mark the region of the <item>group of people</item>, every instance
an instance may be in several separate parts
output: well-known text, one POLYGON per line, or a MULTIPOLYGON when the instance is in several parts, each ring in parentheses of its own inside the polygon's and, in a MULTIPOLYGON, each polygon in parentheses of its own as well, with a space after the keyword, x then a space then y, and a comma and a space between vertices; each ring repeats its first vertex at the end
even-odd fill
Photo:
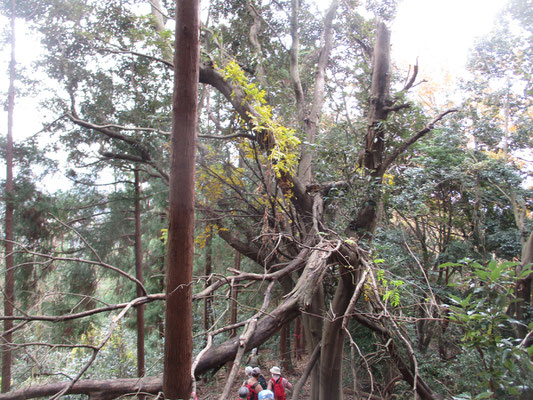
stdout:
POLYGON ((270 399, 281 400, 286 400, 285 389, 292 389, 292 385, 286 378, 282 377, 280 367, 275 366, 270 369, 271 379, 267 382, 260 369, 258 366, 247 366, 245 369, 245 373, 247 377, 238 393, 239 399, 256 400, 270 399))

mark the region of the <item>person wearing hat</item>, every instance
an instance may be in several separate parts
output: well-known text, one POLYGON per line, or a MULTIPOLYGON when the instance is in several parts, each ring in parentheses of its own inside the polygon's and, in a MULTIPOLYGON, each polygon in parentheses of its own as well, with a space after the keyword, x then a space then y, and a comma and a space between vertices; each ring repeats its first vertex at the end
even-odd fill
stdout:
POLYGON ((246 365, 245 370, 246 379, 249 379, 252 375, 253 367, 251 366, 247 366, 246 365))
POLYGON ((249 389, 245 386, 244 386, 240 388, 238 392, 239 399, 247 399, 249 394, 249 389))
POLYGON ((286 400, 285 389, 292 389, 292 384, 286 379, 281 376, 281 371, 279 367, 275 366, 270 369, 270 373, 272 374, 272 379, 268 383, 268 389, 274 393, 274 400, 286 400))
POLYGON ((258 400, 274 400, 274 394, 272 391, 268 390, 262 390, 258 395, 258 400))
POLYGON ((245 381, 243 386, 247 387, 249 391, 249 395, 248 399, 251 400, 257 400, 258 396, 257 396, 259 392, 263 390, 263 388, 260 383, 259 384, 258 378, 260 374, 260 369, 258 372, 255 368, 253 369, 252 370, 251 377, 246 381, 245 381))
POLYGON ((254 367, 252 373, 254 377, 255 375, 257 379, 263 389, 266 389, 267 387, 267 383, 265 378, 261 373, 261 369, 258 367, 254 367))

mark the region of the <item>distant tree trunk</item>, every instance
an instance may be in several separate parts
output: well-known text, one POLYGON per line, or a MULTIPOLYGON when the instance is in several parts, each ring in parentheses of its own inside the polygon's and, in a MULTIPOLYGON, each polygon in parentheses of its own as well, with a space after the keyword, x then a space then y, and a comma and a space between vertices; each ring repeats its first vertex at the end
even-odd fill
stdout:
POLYGON ((194 252, 194 204, 197 112, 199 64, 199 0, 181 0, 176 2, 176 34, 174 64, 174 80, 171 157, 169 195, 169 221, 167 251, 167 270, 165 344, 163 382, 163 391, 166 399, 188 399, 191 393, 192 339, 192 290, 191 286, 194 252))
MULTIPOLYGON (((208 288, 212 281, 211 277, 212 271, 212 231, 209 225, 206 230, 207 234, 205 245, 205 268, 204 272, 206 279, 204 287, 208 288)), ((204 300, 203 321, 203 327, 206 332, 209 329, 212 323, 212 305, 213 297, 211 294, 206 296, 204 300)))
POLYGON ((301 360, 304 349, 304 345, 303 341, 304 337, 304 332, 303 327, 301 321, 301 316, 295 319, 294 325, 293 342, 292 352, 293 350, 293 358, 297 360, 301 360))
MULTIPOLYGON (((231 309, 230 324, 234 324, 237 323, 238 306, 237 302, 238 298, 239 287, 233 286, 231 289, 231 309)), ((234 262, 234 269, 238 271, 240 270, 241 258, 241 254, 237 251, 235 251, 234 262)), ((229 336, 234 338, 236 335, 236 329, 231 329, 229 336)))
POLYGON ((280 353, 281 367, 285 374, 290 368, 290 358, 289 351, 288 342, 290 331, 290 323, 283 325, 280 331, 280 341, 279 345, 280 353))
MULTIPOLYGON (((517 302, 515 306, 516 308, 516 319, 520 321, 526 321, 527 311, 531 302, 532 280, 533 274, 529 274, 529 275, 517 281, 516 286, 517 302)), ((532 232, 522 251, 523 255, 520 271, 527 265, 533 263, 533 232, 532 232)), ((518 333, 520 337, 525 337, 528 332, 527 326, 518 325, 518 333)))
MULTIPOLYGON (((8 94, 8 126, 6 152, 6 177, 5 196, 6 200, 5 229, 5 266, 6 270, 5 275, 5 285, 4 316, 12 316, 14 309, 14 273, 13 244, 14 234, 13 222, 14 206, 12 197, 13 195, 13 120, 15 96, 15 68, 16 64, 15 55, 15 0, 11 0, 11 59, 9 71, 10 71, 10 84, 8 94)), ((14 323, 10 320, 4 320, 4 326, 2 364, 2 378, 1 391, 4 393, 9 391, 11 387, 11 376, 12 356, 11 345, 13 337, 11 331, 14 323)))
MULTIPOLYGON (((135 201, 135 237, 134 242, 135 254, 136 276, 137 280, 144 285, 143 271, 142 248, 141 223, 141 210, 140 201, 141 193, 139 171, 136 167, 134 171, 135 201)), ((137 351, 138 377, 144 377, 146 372, 145 365, 145 334, 144 311, 145 305, 139 305, 136 310, 137 312, 137 351)), ((136 289, 137 297, 141 297, 143 293, 142 289, 138 284, 136 289)), ((139 399, 144 399, 144 396, 139 396, 139 399)))
MULTIPOLYGON (((312 354, 317 345, 320 345, 322 336, 322 327, 323 323, 322 316, 324 313, 324 294, 323 287, 319 286, 313 298, 308 313, 301 314, 305 332, 307 349, 308 354, 312 354)), ((310 400, 319 400, 320 380, 320 360, 311 371, 311 387, 310 400)))
MULTIPOLYGON (((231 286, 231 294, 230 317, 230 325, 236 324, 237 322, 238 306, 237 302, 238 298, 239 287, 235 286, 231 286)), ((240 270, 241 260, 241 253, 235 250, 234 257, 234 268, 237 272, 240 270)), ((229 376, 232 369, 233 361, 226 362, 226 370, 229 376)), ((229 337, 232 338, 236 336, 237 332, 235 328, 229 331, 229 337)))

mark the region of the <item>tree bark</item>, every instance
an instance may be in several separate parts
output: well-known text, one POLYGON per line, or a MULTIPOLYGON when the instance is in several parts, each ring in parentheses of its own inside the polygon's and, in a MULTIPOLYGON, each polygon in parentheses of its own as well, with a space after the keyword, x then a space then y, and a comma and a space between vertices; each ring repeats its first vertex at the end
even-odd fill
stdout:
MULTIPOLYGON (((144 286, 143 270, 142 249, 141 220, 141 207, 140 200, 141 194, 139 170, 136 168, 134 172, 135 200, 135 237, 134 241, 135 253, 136 279, 144 286)), ((145 305, 140 305, 136 308, 137 342, 137 371, 138 377, 144 377, 146 372, 145 365, 145 334, 144 313, 145 305)), ((143 296, 143 291, 141 286, 137 285, 136 289, 137 293, 137 297, 143 296)), ((138 398, 142 399, 145 397, 141 396, 138 398)))
MULTIPOLYGON (((206 278, 204 288, 210 287, 212 281, 211 277, 212 271, 212 232, 210 226, 206 226, 206 233, 207 235, 205 245, 205 263, 204 274, 206 278)), ((212 317, 212 306, 213 296, 214 295, 210 294, 204 298, 203 323, 204 331, 208 331, 211 325, 212 317)))
MULTIPOLYGON (((517 303, 516 304, 516 319, 520 321, 525 321, 526 311, 530 305, 531 301, 532 279, 532 274, 531 274, 517 281, 516 286, 517 303)), ((533 232, 532 232, 522 251, 523 254, 520 271, 527 265, 533 263, 533 232)), ((517 328, 519 336, 523 338, 529 333, 527 326, 519 325, 517 328)))
MULTIPOLYGON (((6 200, 5 223, 5 288, 4 311, 4 316, 12 316, 14 309, 14 269, 13 246, 14 230, 13 221, 14 211, 13 194, 14 190, 13 185, 13 123, 15 100, 15 82, 16 76, 15 71, 16 64, 15 53, 15 0, 11 0, 11 58, 9 70, 10 82, 8 93, 8 126, 6 152, 6 175, 5 196, 6 200)), ((11 345, 13 338, 11 330, 13 327, 13 320, 6 319, 4 322, 4 331, 2 347, 2 378, 1 391, 4 393, 9 391, 11 387, 11 377, 12 355, 11 345)))
POLYGON ((179 0, 176 7, 176 36, 174 62, 175 70, 173 104, 170 180, 169 197, 169 221, 167 251, 167 288, 163 388, 166 399, 188 399, 191 393, 192 339, 192 291, 191 287, 194 252, 194 205, 196 138, 199 64, 199 0, 179 0))

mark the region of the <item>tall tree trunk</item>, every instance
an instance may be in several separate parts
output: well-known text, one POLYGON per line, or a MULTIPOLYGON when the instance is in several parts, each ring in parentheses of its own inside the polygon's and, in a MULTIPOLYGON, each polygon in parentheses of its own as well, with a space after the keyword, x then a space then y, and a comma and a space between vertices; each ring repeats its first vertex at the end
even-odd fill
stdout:
MULTIPOLYGON (((516 319, 525 322, 527 314, 527 310, 530 306, 531 302, 532 280, 533 274, 529 274, 529 275, 517 281, 516 288, 517 302, 515 306, 516 312, 516 319)), ((520 271, 527 265, 533 263, 533 232, 532 232, 522 251, 522 258, 520 271)), ((525 337, 528 332, 527 326, 518 325, 518 335, 521 337, 525 337)))
MULTIPOLYGON (((378 23, 374 52, 371 92, 365 150, 362 160, 364 165, 369 171, 375 181, 368 190, 367 200, 358 213, 357 218, 350 223, 349 230, 364 232, 362 238, 366 237, 370 238, 375 229, 377 220, 377 207, 380 196, 380 184, 384 171, 382 167, 384 147, 384 126, 382 122, 387 118, 388 112, 386 104, 389 99, 390 73, 390 32, 384 23, 378 23)), ((324 326, 320 364, 321 375, 319 400, 334 399, 342 399, 341 381, 342 377, 342 363, 344 335, 342 328, 342 321, 338 317, 343 316, 349 303, 354 287, 350 282, 352 272, 344 271, 341 276, 332 304, 333 318, 327 318, 324 322, 324 326)))
MULTIPOLYGON (((237 323, 238 305, 238 299, 239 287, 235 286, 232 286, 231 291, 231 305, 230 324, 232 325, 237 323)), ((235 251, 234 260, 234 268, 236 271, 240 271, 241 263, 241 254, 237 251, 235 251)), ((232 329, 230 332, 229 337, 236 337, 236 329, 232 329)))
MULTIPOLYGON (((322 337, 322 326, 323 322, 322 317, 324 313, 324 292, 322 287, 318 287, 317 291, 313 297, 310 307, 307 313, 302 314, 302 319, 305 333, 307 350, 308 354, 312 354, 317 345, 320 345, 322 337)), ((320 386, 320 382, 321 378, 320 373, 320 359, 315 365, 311 373, 311 385, 310 400, 319 400, 320 386)))
POLYGON ((304 333, 303 326, 301 322, 301 316, 295 319, 294 325, 293 342, 292 352, 293 350, 293 358, 296 360, 301 360, 303 351, 304 350, 303 345, 304 333))
POLYGON ((169 197, 169 225, 168 232, 165 344, 163 382, 163 391, 166 399, 188 399, 191 393, 192 341, 192 290, 191 286, 194 252, 194 210, 196 138, 199 65, 199 0, 178 0, 176 6, 176 34, 174 64, 174 83, 170 178, 169 197))
MULTIPOLYGON (((14 237, 13 218, 14 210, 13 197, 13 120, 15 97, 15 68, 16 64, 15 53, 15 0, 11 0, 11 58, 9 72, 10 70, 10 84, 8 94, 8 126, 6 152, 6 180, 5 193, 6 203, 5 226, 5 266, 6 270, 5 275, 5 285, 4 316, 8 317, 13 315, 14 307, 14 276, 13 241, 14 237)), ((4 393, 9 391, 11 387, 11 375, 12 357, 11 344, 13 339, 11 331, 13 324, 12 320, 6 319, 4 323, 3 347, 2 360, 2 378, 1 391, 4 393)))
MULTIPOLYGON (((212 271, 212 232, 209 224, 206 228, 207 235, 205 245, 205 267, 204 274, 206 278, 205 284, 204 286, 205 288, 209 287, 212 281, 211 277, 212 271)), ((203 320, 203 327, 206 332, 209 329, 212 323, 212 305, 213 297, 211 293, 205 297, 204 301, 203 320)))
MULTIPOLYGON (((141 207, 140 200, 141 194, 139 170, 136 168, 134 172, 135 200, 135 237, 134 241, 135 253, 136 279, 144 286, 143 270, 142 249, 141 220, 141 207)), ((145 365, 145 332, 144 313, 145 305, 139 305, 136 310, 137 312, 136 318, 137 326, 137 363, 138 377, 144 377, 146 372, 145 365)), ((137 285, 136 292, 138 297, 143 296, 143 291, 140 285, 137 285)), ((139 396, 139 399, 144 399, 144 396, 139 396)))
MULTIPOLYGON (((230 300, 231 298, 230 309, 230 325, 236 324, 237 322, 238 306, 237 302, 238 298, 239 286, 232 286, 231 289, 230 300)), ((241 253, 235 250, 234 257, 234 268, 236 271, 240 271, 241 263, 241 253)), ((233 364, 233 360, 226 362, 226 369, 228 376, 232 370, 233 364)), ((229 330, 229 337, 231 338, 235 337, 237 333, 237 329, 236 328, 229 330)))
POLYGON ((326 315, 326 320, 324 326, 320 364, 320 400, 335 399, 342 400, 343 396, 342 387, 342 362, 345 332, 342 328, 343 318, 338 318, 344 314, 353 294, 354 286, 351 282, 352 276, 346 273, 347 279, 339 278, 339 283, 330 310, 326 315))

